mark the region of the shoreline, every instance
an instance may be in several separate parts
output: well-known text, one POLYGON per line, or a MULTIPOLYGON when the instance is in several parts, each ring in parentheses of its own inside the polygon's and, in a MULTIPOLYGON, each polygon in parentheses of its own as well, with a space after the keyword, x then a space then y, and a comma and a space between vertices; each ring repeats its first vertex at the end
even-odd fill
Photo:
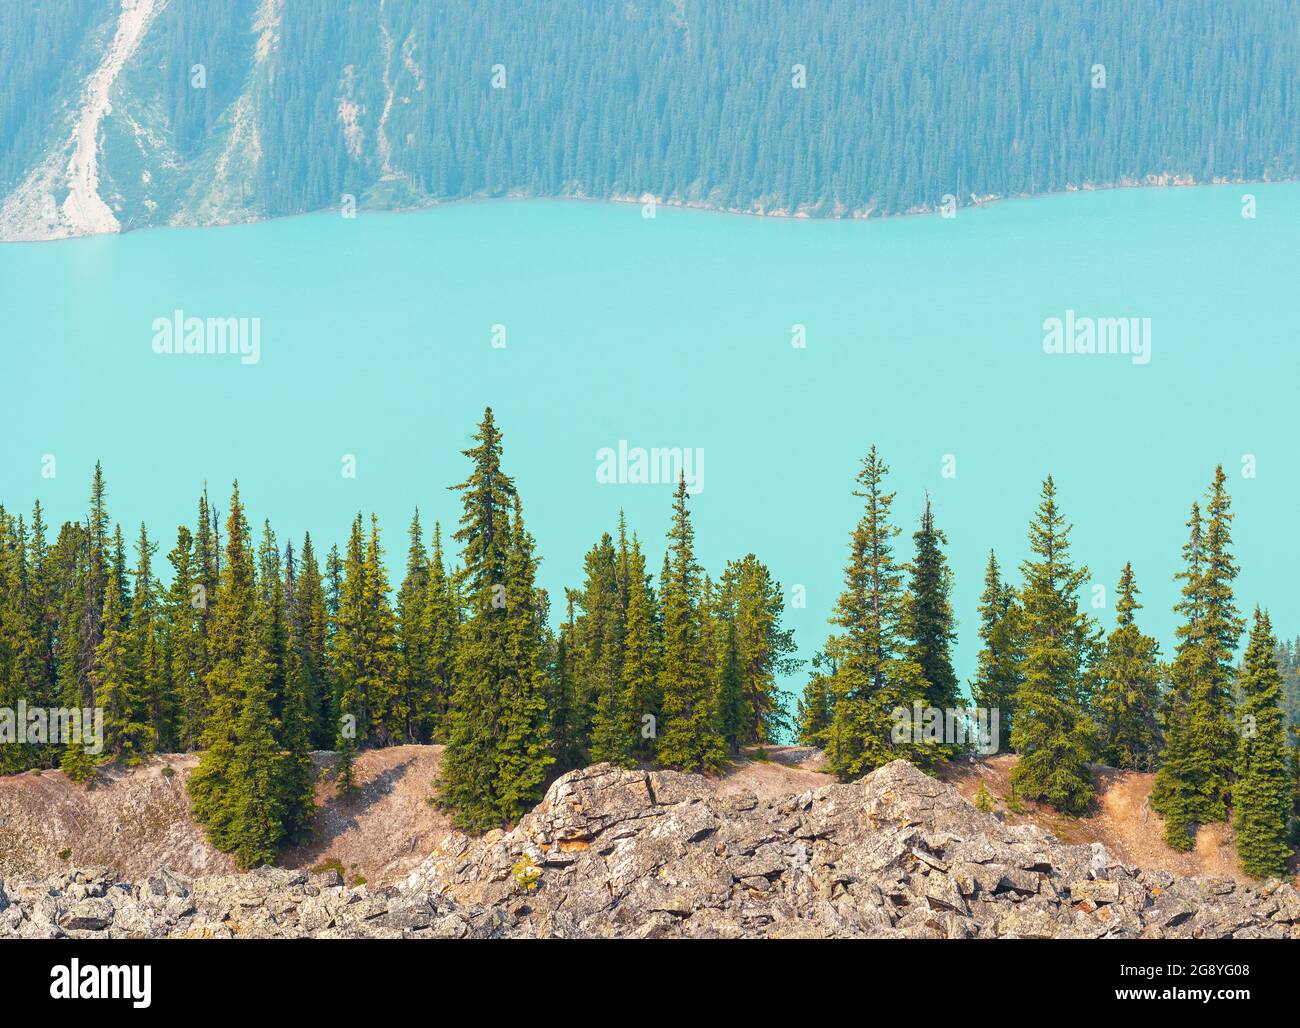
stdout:
MULTIPOLYGON (((786 222, 815 224, 892 221, 941 215, 937 206, 890 213, 852 213, 836 215, 821 215, 777 209, 768 211, 731 208, 692 201, 646 196, 640 198, 624 195, 597 197, 575 194, 539 195, 519 193, 508 193, 500 196, 478 195, 431 201, 425 204, 384 207, 358 205, 357 212, 369 215, 398 215, 423 212, 450 207, 464 207, 494 203, 577 203, 589 205, 641 206, 653 199, 658 207, 709 214, 786 222)), ((1039 200, 1083 194, 1122 191, 1224 188, 1231 186, 1274 186, 1300 183, 1300 178, 1288 179, 1240 179, 1199 182, 1176 179, 1168 182, 1131 181, 1099 185, 1087 184, 1046 192, 1008 195, 988 194, 977 201, 958 204, 957 211, 980 210, 1015 202, 1039 200)), ((0 246, 45 245, 116 236, 127 236, 160 231, 187 231, 244 227, 304 218, 338 214, 337 208, 320 208, 316 210, 221 222, 147 225, 122 231, 58 236, 40 239, 0 239, 0 246)))

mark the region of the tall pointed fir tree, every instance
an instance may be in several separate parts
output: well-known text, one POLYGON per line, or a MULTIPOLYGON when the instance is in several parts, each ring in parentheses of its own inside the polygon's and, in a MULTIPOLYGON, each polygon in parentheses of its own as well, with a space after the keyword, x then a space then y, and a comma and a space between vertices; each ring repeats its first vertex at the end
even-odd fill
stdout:
POLYGON ((576 725, 576 630, 575 595, 573 590, 566 590, 566 616, 554 638, 546 697, 546 708, 555 770, 561 773, 582 766, 586 751, 576 725))
POLYGON ((203 645, 200 605, 203 599, 193 535, 187 526, 178 526, 176 546, 167 554, 172 570, 171 583, 163 598, 163 616, 165 624, 165 662, 177 709, 175 721, 175 745, 186 752, 197 746, 207 711, 203 661, 203 645))
POLYGON ((579 731, 587 740, 588 759, 594 763, 603 761, 625 766, 630 764, 631 743, 622 714, 623 613, 619 575, 619 558, 611 536, 606 532, 585 557, 585 583, 577 598, 581 611, 575 627, 577 685, 576 694, 579 731))
POLYGON ((288 597, 290 633, 290 647, 300 680, 299 687, 306 705, 311 743, 317 748, 331 748, 334 743, 331 690, 327 650, 329 624, 322 578, 311 536, 308 532, 304 537, 299 559, 294 569, 292 597, 288 597))
POLYGON ((500 696, 500 734, 497 745, 498 795, 499 817, 505 822, 512 822, 541 800, 548 769, 553 762, 547 714, 545 707, 548 599, 545 592, 537 588, 535 544, 524 523, 520 499, 515 494, 505 581, 508 676, 500 696))
POLYGON ((650 730, 661 709, 662 701, 657 674, 658 646, 656 637, 657 601, 646 568, 646 562, 637 537, 632 535, 627 564, 627 606, 624 629, 622 673, 622 707, 625 732, 631 743, 631 755, 634 760, 649 761, 654 759, 657 731, 650 730))
POLYGON ((1045 802, 1066 814, 1081 815, 1087 812, 1095 787, 1088 765, 1094 738, 1093 729, 1081 701, 1086 694, 1087 654, 1093 631, 1086 614, 1080 609, 1077 594, 1088 575, 1087 567, 1075 567, 1070 561, 1068 536, 1070 531, 1058 507, 1053 479, 1050 475, 1043 484, 1039 507, 1030 528, 1030 542, 1034 557, 1022 564, 1025 641, 1024 677, 1016 696, 1016 719, 1011 742, 1022 757, 1012 773, 1012 783, 1020 796, 1045 802))
POLYGON ((428 592, 429 563, 424 550, 423 532, 417 508, 408 529, 408 554, 405 574, 398 591, 396 612, 398 657, 398 676, 401 693, 401 704, 406 714, 403 729, 404 742, 427 741, 435 717, 433 689, 429 664, 430 650, 428 635, 429 621, 425 614, 428 592))
POLYGON ((979 635, 982 645, 978 655, 976 675, 971 684, 972 695, 977 705, 989 711, 998 711, 1000 747, 1008 747, 1014 732, 1015 698, 1023 678, 1023 647, 1020 629, 1022 613, 1014 587, 1003 580, 995 553, 991 549, 978 609, 980 626, 979 635))
MULTIPOLYGON (((224 852, 232 852, 243 844, 243 810, 248 794, 248 784, 241 779, 241 741, 250 686, 258 687, 257 703, 265 703, 269 719, 269 700, 259 679, 263 672, 256 631, 257 590, 250 533, 236 482, 233 487, 226 533, 226 551, 217 588, 215 606, 208 639, 212 668, 207 677, 209 712, 201 740, 203 752, 188 784, 195 820, 204 827, 212 844, 224 852)), ((245 845, 245 853, 258 848, 256 839, 251 848, 245 845)), ((268 727, 261 723, 259 733, 268 727)))
MULTIPOLYGON (((505 752, 507 735, 516 746, 515 726, 507 724, 506 692, 519 686, 518 625, 511 622, 524 614, 509 609, 510 577, 513 572, 518 606, 522 572, 522 555, 514 551, 510 519, 516 493, 514 483, 501 467, 501 435, 488 408, 475 436, 476 445, 463 452, 473 465, 468 479, 451 488, 461 492, 462 512, 455 538, 463 547, 458 590, 466 610, 456 645, 452 697, 446 721, 446 743, 438 786, 440 803, 453 810, 456 825, 477 832, 503 824, 506 795, 518 795, 518 784, 504 781, 506 763, 516 766, 521 754, 505 752)), ((521 709, 531 702, 521 697, 521 709)))
POLYGON ((1116 626, 1108 637, 1099 671, 1100 684, 1095 704, 1103 762, 1115 767, 1146 772, 1154 770, 1160 747, 1158 719, 1163 673, 1157 640, 1143 634, 1135 623, 1134 612, 1141 609, 1131 563, 1125 565, 1120 578, 1116 608, 1116 626))
POLYGON ((1176 631, 1178 643, 1170 673, 1171 687, 1165 714, 1166 745, 1152 793, 1151 806, 1165 818, 1165 843, 1184 852, 1194 846, 1197 825, 1226 820, 1232 771, 1236 757, 1237 735, 1232 722, 1233 655, 1243 624, 1233 598, 1232 583, 1239 571, 1231 555, 1231 512, 1224 471, 1220 466, 1210 488, 1204 518, 1199 504, 1194 504, 1188 524, 1189 538, 1183 549, 1184 567, 1177 577, 1183 583, 1180 601, 1175 609, 1183 618, 1176 631))
POLYGON ((751 553, 737 560, 729 561, 723 571, 720 600, 735 631, 735 660, 739 683, 739 729, 736 741, 739 745, 772 744, 782 738, 793 727, 777 677, 793 672, 798 664, 793 655, 796 648, 792 631, 782 624, 785 601, 781 586, 755 554, 751 553))
POLYGON ((369 737, 380 747, 404 741, 409 716, 399 678, 397 628, 389 594, 390 592, 377 517, 372 512, 365 561, 364 693, 368 698, 371 720, 369 737))
POLYGON ((844 587, 830 621, 842 631, 828 644, 836 662, 832 723, 828 731, 828 768, 843 780, 855 778, 900 757, 924 765, 939 755, 916 738, 915 730, 896 739, 894 710, 911 710, 914 701, 925 698, 926 685, 917 662, 903 656, 903 621, 905 597, 902 572, 893 555, 893 541, 900 531, 889 520, 895 494, 884 491, 884 479, 890 469, 873 446, 863 460, 853 495, 864 500, 864 513, 851 534, 849 560, 844 572, 844 587))
POLYGON ((335 625, 331 638, 331 662, 335 675, 335 749, 337 753, 335 776, 340 795, 348 795, 355 790, 355 759, 360 744, 369 730, 369 698, 366 694, 366 611, 367 595, 364 539, 361 514, 357 513, 351 526, 346 557, 339 571, 336 551, 331 552, 334 582, 337 591, 335 625))
POLYGON ((423 635, 427 649, 425 661, 428 680, 427 732, 433 741, 442 741, 444 727, 451 698, 455 651, 460 613, 453 578, 446 568, 440 524, 435 521, 431 552, 426 579, 427 590, 422 609, 424 625, 423 635))
POLYGON ((127 640, 127 661, 134 688, 144 703, 143 717, 151 726, 152 746, 170 751, 176 748, 179 710, 168 672, 162 636, 164 625, 159 598, 160 587, 153 574, 152 561, 158 545, 149 540, 146 527, 142 522, 136 546, 137 564, 133 573, 134 585, 127 640))
POLYGON ((927 495, 918 531, 914 533, 915 556, 909 566, 909 589, 904 609, 904 631, 908 639, 907 653, 920 667, 926 686, 926 705, 942 710, 957 706, 960 690, 951 657, 951 647, 956 640, 955 621, 950 601, 952 578, 943 550, 947 537, 935 524, 931 501, 927 495))
POLYGON ((93 678, 96 689, 96 704, 104 710, 105 754, 133 764, 153 749, 154 733, 148 721, 147 698, 131 666, 131 644, 128 620, 122 608, 122 591, 118 584, 118 568, 112 565, 109 572, 102 624, 102 639, 97 650, 93 678))
MULTIPOLYGON (((283 766, 279 783, 284 836, 287 841, 307 838, 316 809, 314 798, 315 766, 310 756, 318 708, 316 673, 317 666, 309 635, 311 606, 301 606, 299 596, 302 589, 311 590, 310 575, 303 576, 290 542, 285 549, 283 587, 283 616, 285 625, 284 656, 284 689, 280 705, 280 741, 283 751, 283 766)), ((312 558, 317 596, 319 592, 319 575, 312 558)), ((274 621, 274 615, 261 614, 263 622, 274 621)), ((310 553, 310 539, 307 535, 304 549, 310 553)))
POLYGON ((663 641, 659 671, 662 713, 658 729, 657 754, 659 763, 688 772, 720 769, 726 761, 726 746, 718 725, 715 689, 709 677, 700 606, 702 594, 701 570, 694 555, 694 534, 687 503, 684 474, 677 483, 664 572, 661 578, 662 630, 663 641))
POLYGON ((1294 784, 1288 757, 1285 721, 1281 704, 1283 680, 1276 663, 1276 643, 1268 615, 1256 608, 1239 684, 1240 703, 1238 709, 1240 732, 1236 762, 1237 781, 1233 788, 1236 847, 1243 870, 1256 879, 1285 876, 1291 851, 1286 842, 1294 798, 1294 784))

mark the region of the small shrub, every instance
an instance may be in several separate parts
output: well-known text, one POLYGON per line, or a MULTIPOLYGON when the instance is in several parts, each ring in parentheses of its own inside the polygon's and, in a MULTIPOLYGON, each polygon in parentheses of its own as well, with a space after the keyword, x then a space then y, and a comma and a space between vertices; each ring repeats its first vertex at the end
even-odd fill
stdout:
POLYGON ((515 864, 512 869, 516 882, 520 888, 526 891, 535 891, 538 887, 539 880, 541 875, 541 870, 528 855, 524 853, 515 864))
POLYGON ((354 886, 364 886, 367 882, 366 877, 360 874, 354 874, 351 883, 354 886))
POLYGON ((1004 803, 1008 810, 1015 814, 1022 815, 1027 811, 1017 792, 1013 784, 1009 788, 1007 794, 1002 797, 1004 803))
POLYGON ((323 874, 331 871, 335 871, 339 874, 341 878, 345 877, 345 868, 341 861, 335 857, 331 857, 319 863, 312 868, 312 872, 318 874, 323 874))
POLYGON ((59 850, 57 855, 60 860, 66 861, 72 856, 72 850, 69 848, 64 848, 59 850))
POLYGON ((752 758, 754 761, 763 762, 769 762, 770 759, 767 751, 765 747, 760 746, 753 753, 752 758))
POLYGON ((161 772, 162 776, 168 778, 174 777, 175 773, 174 769, 170 766, 165 766, 161 772))
POLYGON ((978 810, 983 813, 992 813, 995 806, 993 798, 986 787, 982 780, 975 796, 975 805, 978 810))

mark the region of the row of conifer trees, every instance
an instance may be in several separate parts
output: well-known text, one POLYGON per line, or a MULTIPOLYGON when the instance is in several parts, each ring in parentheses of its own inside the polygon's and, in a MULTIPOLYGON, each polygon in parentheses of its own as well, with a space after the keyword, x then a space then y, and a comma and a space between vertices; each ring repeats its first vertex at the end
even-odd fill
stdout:
POLYGON ((335 778, 345 795, 355 787, 355 756, 361 747, 432 741, 447 744, 437 794, 462 826, 478 830, 510 822, 539 799, 546 781, 571 768, 601 760, 631 767, 638 760, 695 771, 719 769, 742 744, 774 742, 790 729, 777 677, 792 668, 793 636, 782 625, 782 589, 753 553, 728 563, 715 583, 697 563, 685 488, 679 482, 665 560, 656 585, 637 537, 621 522, 586 554, 584 584, 567 592, 564 620, 552 631, 549 596, 535 584, 538 559, 513 480, 502 468, 501 435, 489 409, 469 449, 470 475, 457 486, 463 510, 453 538, 460 560, 450 565, 437 524, 427 550, 418 511, 411 522, 405 576, 392 594, 376 519, 355 518, 343 550, 333 546, 322 560, 311 537, 281 547, 268 521, 255 537, 236 483, 225 516, 202 494, 195 527, 179 526, 165 587, 155 571, 157 544, 142 525, 130 560, 121 528, 111 528, 104 475, 96 466, 86 520, 66 523, 51 544, 39 502, 27 519, 0 510, 0 708, 102 708, 105 750, 92 756, 82 740, 17 742, 0 746, 0 773, 58 766, 79 781, 93 777, 97 760, 137 762, 148 753, 201 750, 189 787, 196 816, 215 844, 247 866, 271 860, 280 847, 310 831, 317 773, 311 750, 335 750, 335 778))
MULTIPOLYGON (((1077 816, 1087 812, 1094 797, 1093 761, 1157 774, 1151 804, 1165 819, 1165 842, 1177 850, 1191 850, 1198 826, 1231 819, 1243 868, 1257 878, 1285 873, 1300 792, 1300 765, 1288 744, 1277 644, 1267 613, 1256 609, 1244 659, 1238 667, 1234 657, 1244 626, 1232 589, 1239 570, 1232 553, 1232 513, 1225 472, 1218 467, 1204 507, 1193 503, 1183 555, 1177 644, 1171 661, 1136 623, 1139 593, 1131 563, 1119 575, 1114 626, 1107 635, 1079 600, 1091 572, 1071 558, 1068 526, 1049 476, 1029 530, 1031 557, 1022 564, 1019 586, 1006 582, 995 554, 990 553, 979 609, 981 648, 971 692, 977 705, 998 711, 1003 746, 1020 754, 1010 780, 1016 794, 1077 816)), ((857 477, 866 510, 853 533, 843 592, 832 620, 837 629, 817 656, 797 715, 801 740, 825 747, 830 768, 849 779, 900 755, 926 766, 954 755, 954 746, 892 740, 892 712, 920 700, 929 707, 951 708, 958 692, 947 649, 955 634, 942 543, 927 503, 910 568, 900 567, 893 553, 892 495, 883 487, 887 468, 873 449, 857 477), (910 588, 903 588, 903 572, 910 569, 910 588)))
MULTIPOLYGON (((950 652, 956 634, 945 540, 927 500, 907 562, 898 558, 886 464, 873 447, 856 478, 864 512, 851 534, 843 589, 792 724, 777 681, 796 667, 781 587, 754 554, 729 562, 716 582, 697 563, 685 483, 678 482, 659 580, 649 574, 640 541, 621 521, 586 554, 582 587, 566 591, 564 617, 552 630, 550 599, 536 584, 538 559, 513 480, 502 467, 502 438, 489 408, 469 450, 452 566, 436 524, 427 551, 418 512, 411 522, 405 576, 392 596, 376 519, 355 518, 343 551, 333 546, 322 563, 310 536, 281 548, 268 522, 255 540, 236 484, 224 519, 203 493, 195 528, 179 527, 165 587, 153 571, 157 547, 142 524, 130 562, 120 527, 110 531, 105 480, 97 465, 86 520, 65 523, 51 544, 39 502, 29 520, 0 511, 0 707, 101 707, 105 714, 105 759, 137 761, 149 752, 203 751, 189 786, 196 816, 217 845, 251 867, 310 830, 317 774, 312 749, 334 750, 337 787, 350 794, 360 747, 431 741, 446 743, 437 795, 463 827, 477 831, 516 820, 559 772, 596 761, 717 771, 741 745, 779 742, 794 728, 803 742, 825 747, 829 769, 847 781, 900 756, 928 769, 963 752, 960 745, 894 738, 894 711, 915 704, 947 710, 963 703, 950 652)), ((1230 501, 1220 467, 1203 510, 1194 504, 1184 554, 1177 648, 1170 662, 1136 624, 1139 594, 1131 564, 1120 573, 1114 627, 1107 636, 1079 601, 1090 572, 1070 557, 1069 532, 1049 476, 1030 530, 1031 555, 1013 586, 991 553, 979 609, 981 649, 971 692, 975 703, 999 710, 1003 744, 1020 754, 1012 782, 1017 795, 1081 815, 1094 797, 1090 761, 1157 773, 1153 804, 1166 820, 1166 842, 1190 849, 1198 826, 1232 817, 1244 866, 1255 875, 1281 873, 1297 794, 1296 764, 1287 744, 1275 643, 1267 615, 1257 611, 1243 664, 1233 663, 1243 623, 1234 601, 1230 501)), ((79 781, 94 775, 95 760, 82 745, 28 742, 0 745, 0 772, 59 766, 79 781)))

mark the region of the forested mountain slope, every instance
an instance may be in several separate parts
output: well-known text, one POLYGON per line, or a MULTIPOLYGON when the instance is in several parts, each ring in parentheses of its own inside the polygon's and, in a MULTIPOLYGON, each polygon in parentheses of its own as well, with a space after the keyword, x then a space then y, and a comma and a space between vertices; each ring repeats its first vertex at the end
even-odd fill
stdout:
POLYGON ((634 0, 612 4, 521 0, 403 0, 322 4, 301 0, 53 0, 0 7, 0 239, 37 239, 155 225, 242 221, 341 206, 350 195, 363 207, 400 207, 474 196, 642 197, 746 211, 838 216, 905 212, 983 198, 1124 183, 1294 178, 1300 165, 1300 5, 1283 0, 1021 5, 980 0, 749 0, 634 0))

